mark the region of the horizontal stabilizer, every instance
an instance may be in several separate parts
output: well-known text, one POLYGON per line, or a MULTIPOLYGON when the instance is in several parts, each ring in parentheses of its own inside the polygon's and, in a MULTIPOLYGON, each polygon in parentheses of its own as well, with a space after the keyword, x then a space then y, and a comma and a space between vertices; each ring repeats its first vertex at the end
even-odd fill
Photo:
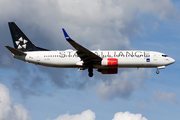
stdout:
POLYGON ((9 46, 5 46, 7 49, 15 55, 25 55, 27 54, 23 52, 13 48, 9 46))

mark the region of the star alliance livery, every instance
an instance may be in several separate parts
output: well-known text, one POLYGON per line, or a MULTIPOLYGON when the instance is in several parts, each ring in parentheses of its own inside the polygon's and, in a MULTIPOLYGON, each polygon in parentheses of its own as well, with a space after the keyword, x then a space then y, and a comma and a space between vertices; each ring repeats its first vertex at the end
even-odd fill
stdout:
POLYGON ((97 71, 102 73, 103 74, 117 74, 118 72, 118 68, 157 68, 157 69, 156 73, 159 74, 159 69, 162 69, 169 65, 174 63, 175 61, 173 58, 169 57, 165 54, 158 52, 151 51, 129 50, 119 50, 121 51, 113 50, 107 50, 103 51, 99 50, 95 51, 91 51, 82 46, 71 39, 65 30, 66 29, 62 29, 63 32, 66 39, 76 50, 70 50, 70 49, 63 51, 52 51, 42 48, 35 46, 14 22, 8 22, 14 46, 14 48, 13 48, 9 46, 4 46, 11 52, 12 52, 14 58, 24 61, 28 63, 32 63, 38 65, 61 68, 80 68, 77 70, 81 71, 87 69, 88 69, 89 74, 89 78, 93 76, 93 69, 97 69, 97 71))

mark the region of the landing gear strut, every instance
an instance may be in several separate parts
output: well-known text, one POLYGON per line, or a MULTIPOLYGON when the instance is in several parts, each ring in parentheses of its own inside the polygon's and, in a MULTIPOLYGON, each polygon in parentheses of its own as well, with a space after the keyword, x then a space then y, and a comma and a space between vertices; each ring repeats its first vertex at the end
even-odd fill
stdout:
POLYGON ((156 75, 157 74, 161 73, 159 71, 159 69, 164 69, 166 67, 164 66, 161 66, 157 67, 156 75))
POLYGON ((88 69, 89 75, 89 77, 92 77, 93 75, 93 67, 91 65, 88 69))

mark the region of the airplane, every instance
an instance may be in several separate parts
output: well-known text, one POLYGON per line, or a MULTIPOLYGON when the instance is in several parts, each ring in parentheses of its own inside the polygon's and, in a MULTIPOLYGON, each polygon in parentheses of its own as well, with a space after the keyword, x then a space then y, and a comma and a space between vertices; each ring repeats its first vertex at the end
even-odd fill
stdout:
POLYGON ((174 63, 176 61, 172 58, 167 56, 166 54, 158 52, 152 51, 130 50, 110 50, 100 51, 102 50, 91 51, 84 47, 79 44, 72 39, 71 39, 67 33, 64 28, 62 28, 65 38, 76 50, 67 49, 67 50, 62 51, 56 50, 58 51, 50 51, 50 50, 39 47, 38 47, 32 43, 29 39, 14 22, 8 22, 9 27, 11 34, 14 46, 14 48, 13 48, 9 46, 5 46, 13 55, 14 58, 21 60, 27 63, 31 63, 44 66, 62 68, 78 68, 78 71, 82 71, 86 69, 88 69, 89 77, 93 77, 93 69, 97 69, 97 71, 102 73, 103 74, 118 74, 118 68, 157 68, 156 73, 159 74, 159 69, 163 69, 167 66, 174 63))

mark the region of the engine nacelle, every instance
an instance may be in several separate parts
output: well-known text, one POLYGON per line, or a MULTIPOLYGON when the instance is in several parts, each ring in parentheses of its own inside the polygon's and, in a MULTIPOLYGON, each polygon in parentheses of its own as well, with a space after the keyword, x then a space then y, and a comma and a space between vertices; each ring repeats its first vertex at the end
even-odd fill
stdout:
POLYGON ((117 66, 118 64, 118 60, 115 58, 105 58, 101 61, 101 65, 104 66, 117 66))
POLYGON ((118 72, 118 68, 110 68, 106 69, 98 69, 98 72, 101 72, 103 74, 117 74, 118 72))
POLYGON ((114 58, 105 58, 101 61, 101 65, 103 66, 107 66, 107 68, 102 69, 98 69, 98 72, 101 72, 103 74, 117 74, 118 72, 118 68, 116 67, 118 64, 118 59, 114 58))

